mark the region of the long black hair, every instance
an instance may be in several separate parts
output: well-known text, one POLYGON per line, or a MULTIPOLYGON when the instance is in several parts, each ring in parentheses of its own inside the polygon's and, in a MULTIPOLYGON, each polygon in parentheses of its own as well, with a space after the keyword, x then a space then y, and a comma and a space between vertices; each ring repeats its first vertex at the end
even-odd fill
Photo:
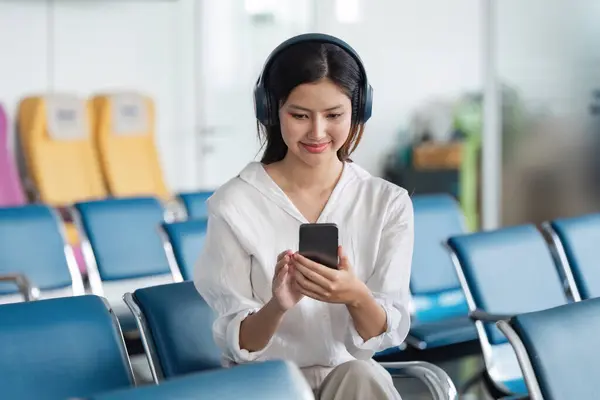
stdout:
POLYGON ((364 125, 358 122, 359 109, 363 94, 361 89, 364 85, 362 75, 358 65, 354 58, 341 48, 333 44, 317 42, 302 42, 291 46, 280 53, 265 73, 265 85, 270 95, 268 99, 269 112, 274 123, 267 126, 257 123, 259 136, 263 144, 264 150, 261 160, 264 165, 280 161, 286 156, 288 148, 283 139, 279 119, 279 109, 286 101, 289 95, 294 88, 302 84, 316 82, 324 78, 328 78, 341 89, 351 99, 352 109, 351 129, 348 138, 337 154, 340 161, 350 161, 349 156, 356 148, 362 137, 364 125))

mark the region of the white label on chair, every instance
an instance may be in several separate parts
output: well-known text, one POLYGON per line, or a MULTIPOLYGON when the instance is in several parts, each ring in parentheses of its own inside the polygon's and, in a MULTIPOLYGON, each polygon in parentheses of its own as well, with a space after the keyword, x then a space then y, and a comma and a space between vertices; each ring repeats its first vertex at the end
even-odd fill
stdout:
POLYGON ((88 137, 88 129, 86 107, 86 102, 76 96, 55 94, 45 97, 46 105, 48 128, 49 136, 55 140, 71 140, 84 139, 88 137))
POLYGON ((453 306, 461 303, 465 301, 464 296, 462 290, 456 290, 448 292, 439 295, 438 304, 441 306, 453 306))
POLYGON ((149 112, 144 97, 137 94, 128 94, 124 93, 111 96, 111 100, 112 132, 116 135, 144 135, 148 133, 149 112))
POLYGON ((429 298, 425 296, 413 296, 412 299, 412 304, 414 308, 414 312, 425 311, 430 309, 434 307, 435 305, 434 301, 433 301, 429 298))

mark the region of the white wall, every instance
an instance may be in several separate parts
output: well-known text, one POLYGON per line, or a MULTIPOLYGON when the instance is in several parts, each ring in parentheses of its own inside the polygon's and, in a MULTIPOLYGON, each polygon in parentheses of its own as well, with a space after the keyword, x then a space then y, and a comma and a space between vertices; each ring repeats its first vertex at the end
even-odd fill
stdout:
POLYGON ((27 95, 53 90, 70 92, 85 96, 113 89, 137 89, 155 98, 157 110, 157 140, 167 180, 174 190, 195 187, 193 146, 189 145, 194 133, 193 82, 193 0, 165 1, 123 1, 117 2, 95 1, 41 1, 28 2, 18 1, 0 1, 0 76, 2 80, 0 100, 8 109, 10 118, 14 117, 19 99, 27 95))
POLYGON ((407 125, 411 112, 429 98, 441 96, 456 96, 465 91, 482 90, 481 53, 481 2, 477 0, 399 0, 359 1, 361 19, 355 23, 341 23, 336 20, 335 0, 317 0, 317 27, 320 31, 341 37, 356 49, 365 63, 368 75, 374 90, 374 107, 372 119, 368 122, 363 141, 353 158, 373 173, 379 173, 384 156, 396 142, 399 132, 407 125))
POLYGON ((577 110, 587 112, 592 87, 600 82, 599 64, 600 60, 600 48, 597 41, 600 36, 600 3, 596 0, 529 0, 525 2, 517 0, 504 0, 497 3, 497 47, 499 76, 505 82, 518 89, 527 102, 533 107, 542 107, 558 114, 567 115, 577 110))

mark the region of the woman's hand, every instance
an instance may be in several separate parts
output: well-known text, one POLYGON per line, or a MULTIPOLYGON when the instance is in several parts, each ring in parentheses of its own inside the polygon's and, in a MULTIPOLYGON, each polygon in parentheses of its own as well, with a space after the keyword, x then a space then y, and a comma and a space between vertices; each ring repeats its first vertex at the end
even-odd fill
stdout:
POLYGON ((320 301, 331 303, 339 303, 351 306, 356 306, 366 298, 370 293, 366 285, 356 277, 353 273, 348 259, 340 246, 338 249, 338 254, 340 261, 337 270, 329 268, 325 266, 310 260, 298 253, 293 254, 292 259, 292 264, 295 269, 295 280, 294 285, 298 292, 304 295, 320 301))
POLYGON ((287 250, 278 255, 272 285, 272 295, 279 309, 284 312, 288 310, 298 303, 304 296, 297 290, 293 284, 294 280, 294 272, 295 268, 291 262, 291 258, 293 254, 291 250, 287 250))

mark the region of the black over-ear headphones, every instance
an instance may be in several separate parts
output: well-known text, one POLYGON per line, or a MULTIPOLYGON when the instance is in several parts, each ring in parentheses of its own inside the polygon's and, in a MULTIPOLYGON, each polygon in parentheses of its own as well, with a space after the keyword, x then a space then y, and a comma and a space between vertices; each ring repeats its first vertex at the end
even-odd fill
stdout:
POLYGON ((359 104, 359 109, 360 115, 357 116, 359 123, 365 123, 371 116, 372 112, 373 90, 368 81, 366 71, 362 62, 359 56, 353 48, 345 42, 336 37, 324 34, 309 33, 293 37, 285 41, 275 48, 268 57, 254 89, 254 99, 255 113, 257 120, 266 126, 273 124, 270 108, 271 106, 269 99, 270 94, 265 86, 264 78, 268 71, 273 61, 281 51, 295 44, 303 42, 317 42, 334 44, 344 50, 356 60, 362 75, 363 83, 361 99, 362 104, 359 104))

